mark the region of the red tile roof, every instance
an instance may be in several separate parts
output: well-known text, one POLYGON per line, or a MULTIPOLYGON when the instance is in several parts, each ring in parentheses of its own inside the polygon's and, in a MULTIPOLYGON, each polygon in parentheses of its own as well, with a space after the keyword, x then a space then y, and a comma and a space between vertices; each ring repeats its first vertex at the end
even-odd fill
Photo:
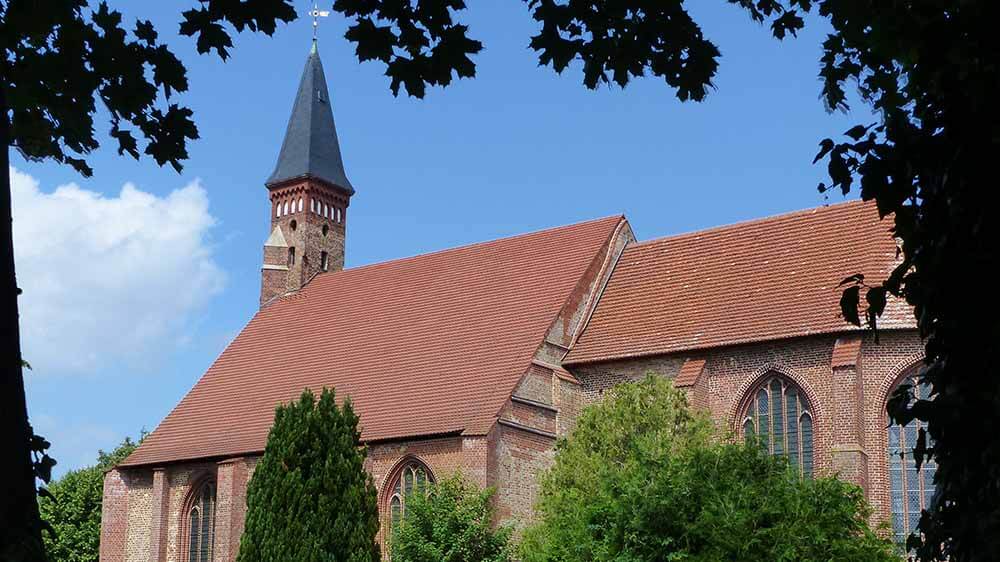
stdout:
POLYGON ((706 363, 705 359, 686 359, 674 381, 674 386, 679 388, 688 387, 695 385, 703 370, 706 363))
MULTIPOLYGON (((880 221, 873 204, 849 202, 635 244, 625 249, 589 322, 563 364, 594 362, 817 334, 847 331, 853 328, 838 316, 841 289, 836 286, 844 278, 859 271, 872 281, 881 281, 896 262, 896 243, 890 233, 891 219, 880 221)), ((913 327, 914 323, 903 302, 895 301, 880 325, 887 328, 913 327)))
POLYGON ((835 343, 831 360, 831 367, 834 368, 852 366, 857 365, 861 349, 862 339, 856 335, 851 335, 838 338, 835 343))
POLYGON ((263 451, 276 404, 296 397, 305 388, 335 387, 339 396, 350 395, 361 418, 363 439, 369 441, 455 432, 489 426, 527 368, 551 323, 588 267, 624 217, 617 216, 515 237, 318 276, 298 294, 282 299, 258 313, 161 424, 123 464, 133 466, 263 451))

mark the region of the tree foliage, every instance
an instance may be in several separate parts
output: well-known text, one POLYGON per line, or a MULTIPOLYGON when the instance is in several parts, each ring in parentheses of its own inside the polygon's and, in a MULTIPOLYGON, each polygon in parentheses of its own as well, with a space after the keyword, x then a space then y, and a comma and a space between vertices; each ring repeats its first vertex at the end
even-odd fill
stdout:
POLYGON ((618 562, 750 560, 799 561, 899 561, 892 544, 867 525, 871 512, 860 488, 833 478, 804 479, 788 467, 786 459, 771 456, 760 446, 716 439, 706 415, 689 411, 684 394, 663 379, 650 376, 641 382, 624 384, 613 389, 601 403, 585 409, 571 435, 557 445, 555 464, 544 478, 536 513, 540 520, 527 532, 521 549, 526 562, 614 561, 618 562))
POLYGON ((39 499, 39 509, 42 518, 52 530, 44 535, 45 546, 49 559, 54 562, 96 562, 99 558, 99 550, 104 477, 106 472, 125 459, 142 442, 144 431, 137 443, 128 437, 110 453, 103 451, 98 451, 98 462, 92 466, 70 471, 46 487, 47 493, 39 499))
MULTIPOLYGON (((173 101, 176 93, 186 92, 189 86, 184 65, 162 40, 149 20, 140 20, 129 26, 107 2, 91 3, 84 0, 52 0, 41 11, 34 0, 5 0, 0 3, 0 31, 6 56, 2 62, 5 85, 5 111, 9 111, 10 127, 8 142, 29 159, 49 159, 68 164, 87 177, 93 172, 83 157, 99 146, 93 118, 100 105, 110 117, 109 135, 117 142, 117 152, 139 158, 141 152, 150 156, 160 165, 169 164, 179 171, 187 156, 186 143, 199 137, 191 110, 173 101)), ((266 0, 247 2, 228 0, 204 0, 182 14, 180 33, 195 38, 199 53, 215 52, 225 60, 233 44, 226 23, 237 31, 250 30, 273 34, 278 22, 288 22, 296 17, 290 0, 266 0)))
POLYGON ((407 497, 405 514, 399 526, 393 529, 390 540, 392 560, 396 562, 509 562, 511 558, 510 536, 512 531, 507 527, 493 528, 494 514, 491 502, 494 493, 493 489, 482 490, 457 474, 433 485, 427 493, 416 492, 407 497))
POLYGON ((277 408, 264 454, 256 467, 247 492, 247 515, 238 558, 240 562, 283 560, 299 561, 381 562, 380 553, 375 538, 379 527, 375 488, 370 476, 363 468, 367 450, 361 446, 358 419, 348 398, 339 407, 333 390, 324 389, 318 399, 307 389, 298 400, 277 408))
MULTIPOLYGON (((68 165, 87 177, 93 173, 85 157, 99 146, 94 117, 99 110, 109 118, 108 132, 119 152, 137 158, 144 154, 179 171, 187 154, 187 143, 199 137, 191 110, 176 102, 176 94, 189 88, 185 68, 146 19, 126 25, 121 14, 105 1, 69 0, 0 0, 0 176, 0 336, 0 449, 12 460, 0 494, 6 499, 0 506, 0 560, 36 560, 44 556, 34 479, 47 482, 54 462, 45 452, 49 442, 34 434, 28 422, 18 324, 17 285, 14 265, 8 147, 13 147, 29 160, 51 160, 68 165)), ((225 60, 232 45, 231 30, 273 33, 278 23, 295 19, 292 0, 191 0, 192 7, 181 14, 180 34, 195 38, 199 53, 214 52, 225 60)))
MULTIPOLYGON (((1000 238, 994 214, 1000 194, 990 187, 995 156, 1000 150, 1000 38, 991 25, 1000 18, 1000 4, 994 0, 943 2, 936 0, 725 0, 748 13, 753 21, 768 25, 776 38, 783 39, 805 26, 807 13, 819 16, 831 24, 820 61, 821 96, 829 109, 847 109, 848 87, 856 88, 863 102, 878 110, 878 121, 850 128, 839 141, 823 139, 815 161, 826 162, 830 180, 819 185, 820 192, 859 190, 862 199, 875 201, 882 216, 892 218, 894 235, 900 240, 901 262, 886 279, 847 278, 841 306, 845 320, 875 329, 891 294, 911 304, 927 348, 923 380, 931 385, 931 400, 914 400, 905 384, 889 404, 890 415, 900 424, 916 418, 928 423, 914 451, 918 462, 935 458, 937 496, 909 542, 921 560, 983 561, 1000 559, 1000 521, 994 510, 1000 502, 1000 440, 988 431, 988 440, 979 439, 979 429, 1000 426, 1000 380, 991 352, 1000 334, 1000 304, 979 289, 1000 266, 994 241, 1000 238)), ((721 54, 686 10, 684 0, 622 0, 598 3, 581 0, 526 0, 540 30, 530 41, 541 63, 561 72, 575 63, 589 89, 613 82, 623 87, 636 77, 651 75, 663 80, 681 100, 702 100, 710 90, 721 54)), ((417 59, 387 54, 401 45, 391 37, 405 38, 406 46, 430 46, 437 32, 411 24, 412 12, 391 9, 401 3, 388 0, 356 0, 334 4, 349 17, 364 12, 358 6, 377 7, 382 29, 400 29, 401 33, 349 33, 362 61, 375 57, 385 63, 390 77, 405 71, 407 93, 422 98, 426 85, 447 84, 438 78, 454 69, 460 77, 475 74, 468 57, 482 47, 449 15, 450 41, 470 48, 417 59), (382 57, 363 56, 375 50, 382 57)), ((418 3, 426 14, 448 8, 456 14, 466 7, 460 0, 418 3)))

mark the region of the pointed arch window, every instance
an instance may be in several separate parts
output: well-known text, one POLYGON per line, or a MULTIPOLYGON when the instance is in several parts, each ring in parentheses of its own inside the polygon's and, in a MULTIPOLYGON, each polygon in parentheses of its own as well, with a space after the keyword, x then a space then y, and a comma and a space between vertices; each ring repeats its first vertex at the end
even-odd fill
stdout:
POLYGON ((748 441, 755 438, 772 454, 785 456, 801 475, 808 477, 813 474, 813 416, 812 411, 801 390, 790 381, 778 375, 773 375, 755 387, 743 417, 742 428, 745 437, 748 441))
MULTIPOLYGON (((913 452, 920 430, 926 430, 926 422, 915 419, 903 426, 891 422, 888 428, 887 452, 889 467, 891 519, 895 539, 902 544, 910 534, 916 531, 921 512, 929 507, 935 491, 934 478, 937 467, 933 459, 928 459, 917 469, 913 452)), ((930 399, 930 385, 920 384, 916 374, 910 374, 902 379, 896 386, 906 384, 911 386, 911 401, 930 399)), ((894 388, 889 397, 895 392, 894 388)))
POLYGON ((188 562, 211 562, 214 542, 215 509, 216 501, 216 487, 214 481, 210 480, 201 484, 191 496, 190 505, 187 513, 188 549, 188 562))
POLYGON ((423 463, 415 459, 410 459, 399 469, 389 488, 388 508, 390 528, 395 527, 402 519, 405 513, 406 503, 406 498, 414 493, 426 493, 434 480, 432 473, 423 463))

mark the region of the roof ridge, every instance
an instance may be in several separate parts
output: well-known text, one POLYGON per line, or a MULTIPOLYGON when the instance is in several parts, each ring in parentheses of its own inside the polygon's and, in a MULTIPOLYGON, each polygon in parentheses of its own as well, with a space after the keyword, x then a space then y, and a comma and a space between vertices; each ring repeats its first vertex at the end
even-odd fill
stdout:
POLYGON ((868 203, 860 199, 855 199, 790 211, 719 225, 667 235, 634 243, 629 246, 634 248, 668 240, 672 240, 725 231, 757 224, 768 223, 784 219, 788 219, 811 214, 836 208, 864 205, 868 203))
POLYGON ((426 257, 455 251, 464 250, 486 245, 512 241, 530 236, 545 234, 580 227, 613 219, 622 220, 626 217, 622 214, 616 214, 588 220, 576 223, 545 228, 538 230, 523 233, 446 248, 387 260, 355 267, 346 268, 340 271, 330 273, 335 274, 362 270, 426 257))

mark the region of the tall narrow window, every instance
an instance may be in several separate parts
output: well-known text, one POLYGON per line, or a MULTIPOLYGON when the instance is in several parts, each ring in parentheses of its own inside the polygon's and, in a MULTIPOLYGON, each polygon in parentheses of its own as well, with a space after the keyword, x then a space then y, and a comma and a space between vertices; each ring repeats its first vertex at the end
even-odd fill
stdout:
POLYGON ((216 494, 214 482, 209 481, 202 484, 193 495, 188 513, 188 562, 211 562, 214 542, 214 529, 216 494))
POLYGON ((328 271, 328 253, 322 250, 320 258, 320 265, 322 271, 328 271))
POLYGON ((289 247, 288 250, 288 256, 287 263, 288 267, 291 267, 295 265, 295 248, 293 247, 289 247))
MULTIPOLYGON (((933 460, 926 460, 917 471, 913 450, 921 428, 926 431, 926 422, 914 419, 904 426, 892 424, 888 427, 888 453, 892 526, 898 542, 903 543, 908 535, 915 531, 922 511, 928 508, 935 492, 934 477, 937 466, 933 460)), ((911 386, 911 400, 929 400, 930 385, 919 384, 916 375, 910 375, 899 384, 907 384, 911 386)))
POLYGON ((434 482, 433 476, 424 464, 415 460, 411 460, 402 467, 394 479, 390 488, 391 492, 388 503, 390 528, 396 526, 405 514, 406 498, 413 493, 426 493, 429 485, 434 482))
POLYGON ((761 444, 773 455, 782 455, 788 458, 792 466, 797 468, 802 476, 811 476, 813 471, 813 436, 811 411, 800 390, 794 384, 779 376, 772 376, 756 387, 743 417, 742 427, 746 440, 758 438, 761 444))

